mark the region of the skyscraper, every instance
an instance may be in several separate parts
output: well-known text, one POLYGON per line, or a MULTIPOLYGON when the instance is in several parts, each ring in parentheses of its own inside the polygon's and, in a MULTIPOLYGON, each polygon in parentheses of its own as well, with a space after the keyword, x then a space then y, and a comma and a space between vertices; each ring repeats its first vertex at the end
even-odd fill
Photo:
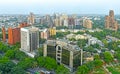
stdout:
POLYGON ((35 17, 33 13, 29 13, 31 14, 28 16, 28 24, 33 25, 35 22, 35 17))
POLYGON ((26 28, 21 28, 21 50, 27 53, 31 53, 32 55, 32 57, 34 57, 36 49, 39 48, 39 29, 35 27, 24 27, 26 28))
POLYGON ((105 28, 108 29, 117 31, 118 29, 118 24, 116 20, 114 18, 114 12, 115 11, 111 10, 109 12, 109 16, 108 14, 105 18, 105 28))

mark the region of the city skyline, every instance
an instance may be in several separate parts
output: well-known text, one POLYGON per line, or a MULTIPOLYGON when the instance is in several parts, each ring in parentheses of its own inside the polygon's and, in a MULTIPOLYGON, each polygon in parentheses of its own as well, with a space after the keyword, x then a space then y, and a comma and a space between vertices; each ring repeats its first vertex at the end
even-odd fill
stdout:
POLYGON ((56 0, 58 1, 54 0, 2 0, 0 3, 0 14, 29 14, 29 12, 32 12, 36 14, 50 14, 57 13, 61 12, 59 13, 75 14, 107 14, 109 10, 114 10, 115 12, 115 14, 119 14, 120 13, 120 9, 119 6, 120 8, 119 2, 120 4, 120 0, 112 1, 114 0, 96 0, 98 1, 94 0, 75 0, 77 1, 73 0, 56 0))

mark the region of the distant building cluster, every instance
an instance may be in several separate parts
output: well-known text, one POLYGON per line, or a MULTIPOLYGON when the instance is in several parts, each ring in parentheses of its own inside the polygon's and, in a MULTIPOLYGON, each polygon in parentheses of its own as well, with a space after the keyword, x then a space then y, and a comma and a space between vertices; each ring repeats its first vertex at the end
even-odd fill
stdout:
MULTIPOLYGON (((85 44, 84 46, 86 47, 97 44, 101 47, 105 45, 102 42, 102 41, 95 37, 92 37, 92 34, 91 33, 95 32, 99 32, 103 30, 99 29, 91 29, 93 28, 93 24, 92 20, 96 20, 98 21, 102 19, 99 17, 92 17, 94 18, 86 17, 78 17, 75 15, 57 14, 51 15, 53 16, 48 15, 44 16, 36 16, 32 13, 23 19, 27 21, 21 23, 19 22, 23 21, 21 16, 18 17, 22 19, 18 22, 8 22, 6 26, 1 25, 1 22, 0 25, 2 32, 2 41, 8 43, 9 45, 13 45, 17 43, 18 41, 21 45, 21 46, 20 50, 22 51, 31 57, 35 57, 38 51, 37 49, 41 46, 42 48, 43 46, 43 56, 45 57, 49 56, 48 57, 54 58, 57 62, 58 64, 62 64, 66 67, 71 71, 75 71, 76 70, 78 66, 82 65, 83 61, 82 63, 83 60, 87 62, 88 61, 93 61, 94 59, 93 54, 91 53, 86 53, 89 51, 84 51, 83 53, 82 49, 76 44, 78 44, 78 40, 84 39, 85 40, 85 44), (62 29, 59 27, 66 27, 69 29, 62 29), (57 37, 61 35, 62 37, 63 35, 63 39, 58 39, 61 37, 57 37), (83 54, 86 57, 84 58, 83 59, 83 54), (57 33, 55 32, 61 32, 61 33, 57 33), (62 31, 63 32, 65 33, 62 34, 62 31), (86 34, 87 32, 90 34, 86 34), (79 28, 83 27, 82 28, 82 29, 79 28), (59 28, 61 29, 56 29, 59 28), (13 25, 10 25, 11 24, 13 25), (75 28, 77 29, 74 29, 75 28), (69 41, 70 40, 72 41, 69 41)), ((116 20, 114 18, 114 11, 112 10, 110 10, 109 15, 108 14, 105 18, 105 28, 108 29, 117 31, 118 29, 118 24, 116 20)), ((107 39, 108 43, 112 41, 119 41, 119 39, 108 35, 107 37, 106 35, 106 41, 107 39)), ((9 17, 9 20, 14 17, 12 17, 6 16, 9 17)), ((5 21, 7 21, 5 17, 4 25, 5 23, 5 21)), ((96 51, 99 52, 99 51, 100 50, 96 51)), ((15 17, 14 20, 16 19, 15 17)), ((95 50, 97 50, 96 48, 95 50)))
POLYGON ((117 31, 119 27, 118 28, 118 23, 114 18, 114 12, 115 11, 111 10, 109 12, 109 16, 108 14, 105 18, 105 28, 108 29, 117 31))
POLYGON ((49 27, 53 27, 53 26, 57 27, 62 26, 67 27, 71 29, 74 28, 78 28, 79 30, 82 26, 82 22, 83 23, 82 19, 77 17, 78 16, 74 15, 69 16, 65 14, 53 14, 53 16, 48 15, 44 16, 40 19, 40 23, 46 25, 47 23, 49 27))

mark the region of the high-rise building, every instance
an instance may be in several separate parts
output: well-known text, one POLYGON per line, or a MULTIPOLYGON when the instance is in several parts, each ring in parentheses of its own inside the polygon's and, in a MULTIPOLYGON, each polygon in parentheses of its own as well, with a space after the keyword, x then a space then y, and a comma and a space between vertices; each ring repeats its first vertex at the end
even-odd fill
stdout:
POLYGON ((75 24, 75 18, 71 17, 69 17, 68 20, 68 27, 72 29, 74 28, 75 24))
POLYGON ((49 27, 53 27, 54 26, 53 21, 50 15, 46 15, 45 17, 45 21, 46 23, 49 27))
POLYGON ((83 27, 90 29, 92 29, 92 21, 88 19, 84 19, 83 22, 83 27))
POLYGON ((75 27, 76 29, 80 29, 81 27, 80 19, 76 18, 75 21, 75 27))
POLYGON ((56 35, 56 27, 52 27, 54 28, 50 28, 49 31, 50 36, 52 36, 56 35))
POLYGON ((15 43, 20 42, 20 28, 30 26, 28 24, 24 22, 25 23, 20 23, 18 27, 9 27, 8 30, 8 42, 10 45, 17 44, 15 43))
POLYGON ((105 18, 105 28, 108 29, 117 31, 118 29, 118 24, 116 20, 114 18, 114 12, 115 11, 111 10, 109 12, 109 16, 108 14, 105 18))
POLYGON ((66 40, 47 40, 45 44, 44 45, 44 52, 43 53, 44 57, 48 56, 52 58, 57 59, 55 60, 59 63, 57 64, 62 64, 66 66, 64 67, 66 67, 71 71, 75 70, 76 68, 82 64, 82 56, 81 58, 82 54, 82 51, 81 50, 77 45, 73 44, 66 40))
POLYGON ((68 25, 75 25, 75 19, 73 17, 69 17, 68 20, 68 25))
POLYGON ((59 26, 60 22, 59 18, 55 18, 57 19, 54 19, 54 26, 59 26))
POLYGON ((10 28, 12 27, 8 28, 8 43, 11 45, 16 44, 14 43, 20 42, 20 28, 10 28))
POLYGON ((29 13, 31 14, 28 16, 28 24, 33 25, 35 22, 35 17, 33 13, 29 13))
POLYGON ((4 43, 6 40, 6 31, 5 27, 2 27, 2 39, 4 43))
POLYGON ((35 55, 36 48, 37 50, 39 47, 39 29, 35 27, 24 27, 26 28, 21 28, 21 50, 29 55, 29 56, 34 57, 35 55), (30 53, 31 53, 31 54, 30 55, 30 53))

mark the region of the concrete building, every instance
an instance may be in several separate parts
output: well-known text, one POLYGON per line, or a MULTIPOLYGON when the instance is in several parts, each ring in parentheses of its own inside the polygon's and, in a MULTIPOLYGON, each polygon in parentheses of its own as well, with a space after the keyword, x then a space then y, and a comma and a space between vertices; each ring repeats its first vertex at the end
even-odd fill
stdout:
POLYGON ((114 12, 115 11, 111 10, 109 12, 109 16, 108 14, 105 18, 105 28, 108 29, 117 31, 119 27, 118 28, 118 23, 114 18, 114 12))
POLYGON ((46 26, 53 27, 54 25, 54 23, 51 16, 47 14, 45 17, 45 23, 48 25, 46 26))
POLYGON ((8 27, 8 44, 12 45, 18 42, 20 42, 20 28, 14 28, 10 27, 9 29, 8 27))
POLYGON ((57 19, 54 19, 54 26, 59 26, 60 22, 59 18, 55 18, 57 19))
POLYGON ((55 60, 59 63, 57 64, 62 64, 70 70, 71 71, 75 71, 73 70, 78 69, 76 68, 82 64, 82 49, 81 49, 75 44, 68 42, 70 41, 64 40, 58 39, 60 40, 47 40, 45 44, 44 45, 44 53, 43 51, 44 57, 48 56, 52 58, 57 59, 55 60))
POLYGON ((81 39, 85 39, 86 40, 87 39, 87 35, 85 34, 81 35, 79 34, 75 36, 76 41, 77 40, 81 39))
POLYGON ((52 36, 56 35, 56 27, 52 27, 54 28, 50 28, 49 31, 50 36, 52 36))
POLYGON ((2 27, 2 38, 3 42, 6 42, 6 31, 5 27, 2 27))
POLYGON ((27 23, 23 22, 24 23, 20 23, 17 27, 9 27, 8 30, 8 44, 12 45, 18 43, 16 42, 20 42, 20 28, 29 26, 27 23))
POLYGON ((83 22, 83 27, 90 29, 92 29, 92 21, 88 19, 84 19, 83 22))
POLYGON ((75 38, 76 35, 71 33, 71 34, 66 35, 66 38, 69 39, 75 38))
POLYGON ((69 27, 68 26, 68 20, 66 19, 65 18, 63 22, 63 26, 69 27))
POLYGON ((39 29, 35 27, 24 27, 26 28, 21 28, 21 50, 27 54, 32 57, 34 57, 36 53, 35 52, 39 47, 39 29))
POLYGON ((116 41, 114 42, 120 41, 120 39, 119 39, 115 37, 109 36, 110 35, 106 36, 106 38, 109 44, 109 42, 111 42, 116 41))
POLYGON ((59 19, 60 20, 60 24, 58 25, 63 26, 68 26, 68 16, 66 14, 62 14, 59 19))
POLYGON ((80 19, 75 19, 75 29, 80 29, 81 27, 80 19))
POLYGON ((35 17, 33 13, 29 13, 31 14, 28 16, 28 24, 33 25, 35 22, 35 17))
POLYGON ((103 42, 94 37, 89 37, 88 40, 88 45, 100 44, 98 45, 103 46, 105 45, 102 43, 103 42))
POLYGON ((70 34, 66 35, 67 40, 68 39, 72 39, 73 38, 77 40, 82 39, 87 39, 87 35, 85 34, 82 35, 78 34, 77 35, 73 34, 70 34))
POLYGON ((73 28, 75 25, 75 18, 71 17, 69 17, 68 20, 68 27, 72 29, 73 29, 73 28))
POLYGON ((49 35, 49 33, 47 29, 45 29, 45 30, 41 32, 41 39, 48 39, 49 35))

